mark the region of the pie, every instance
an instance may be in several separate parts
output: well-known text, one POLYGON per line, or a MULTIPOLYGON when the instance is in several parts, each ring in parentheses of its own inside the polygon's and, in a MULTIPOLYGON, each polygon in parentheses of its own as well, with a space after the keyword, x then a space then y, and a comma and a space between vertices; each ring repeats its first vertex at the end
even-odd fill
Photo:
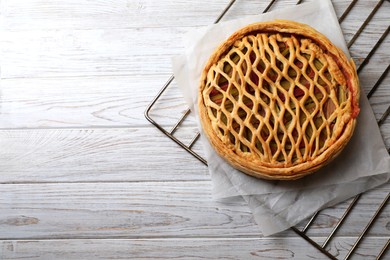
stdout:
POLYGON ((239 30, 232 35, 215 50, 207 62, 201 77, 199 90, 198 105, 200 120, 206 136, 217 153, 235 168, 254 177, 277 180, 294 180, 316 171, 337 156, 347 144, 353 133, 359 111, 359 101, 360 89, 355 65, 352 59, 348 60, 344 53, 323 35, 307 25, 291 21, 278 20, 251 24, 239 30))

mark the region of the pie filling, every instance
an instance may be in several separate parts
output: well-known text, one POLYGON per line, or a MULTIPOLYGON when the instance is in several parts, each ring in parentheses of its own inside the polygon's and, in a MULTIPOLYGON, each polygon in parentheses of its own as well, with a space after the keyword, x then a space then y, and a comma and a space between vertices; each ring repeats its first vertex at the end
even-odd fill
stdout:
POLYGON ((340 137, 347 122, 345 115, 355 118, 357 114, 352 106, 351 97, 349 89, 349 76, 339 67, 338 62, 311 39, 284 33, 254 33, 246 36, 239 40, 209 69, 202 94, 212 127, 220 140, 238 154, 273 165, 293 166, 303 162, 312 160, 324 152, 340 137))

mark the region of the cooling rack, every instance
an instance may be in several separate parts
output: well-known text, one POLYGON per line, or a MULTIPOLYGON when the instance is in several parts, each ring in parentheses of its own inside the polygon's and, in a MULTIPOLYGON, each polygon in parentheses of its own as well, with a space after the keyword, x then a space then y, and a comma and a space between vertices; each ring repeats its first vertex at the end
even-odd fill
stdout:
MULTIPOLYGON (((151 102, 145 111, 145 116, 147 120, 173 141, 179 145, 185 150, 207 166, 207 162, 200 154, 193 150, 193 147, 200 135, 198 131, 188 144, 185 143, 175 136, 175 132, 183 123, 191 112, 190 109, 186 109, 177 122, 168 130, 153 119, 150 113, 151 109, 155 106, 163 94, 172 84, 175 76, 172 75, 151 102)), ((307 232, 320 212, 315 213, 307 222, 303 228, 294 227, 290 228, 298 235, 308 242, 322 253, 331 259, 338 259, 325 248, 335 236, 335 235, 350 214, 353 208, 358 204, 361 194, 359 194, 352 200, 328 236, 322 244, 318 243, 308 236, 307 232)), ((374 211, 371 218, 358 236, 356 240, 346 255, 344 259, 349 259, 354 253, 363 239, 387 204, 390 196, 389 192, 374 211)), ((375 6, 366 18, 348 43, 348 49, 352 46, 377 12, 382 6, 385 0, 379 0, 375 6)), ((386 38, 389 33, 390 25, 387 25, 387 27, 370 51, 357 68, 358 74, 367 65, 370 59, 386 38)), ((367 94, 368 100, 373 95, 386 77, 390 68, 390 60, 383 64, 384 70, 380 77, 374 82, 372 82, 373 86, 367 94)), ((354 7, 358 0, 352 0, 339 18, 341 24, 354 7)), ((231 0, 215 21, 216 24, 221 20, 237 0, 231 0)), ((390 113, 390 100, 386 110, 377 122, 379 127, 383 124, 390 113)), ((385 256, 390 244, 389 238, 376 257, 376 259, 381 259, 385 256)), ((263 13, 268 12, 270 8, 274 5, 277 0, 271 0, 263 11, 263 13)), ((300 0, 295 3, 299 4, 303 1, 300 0)), ((388 151, 390 154, 390 147, 388 151)))

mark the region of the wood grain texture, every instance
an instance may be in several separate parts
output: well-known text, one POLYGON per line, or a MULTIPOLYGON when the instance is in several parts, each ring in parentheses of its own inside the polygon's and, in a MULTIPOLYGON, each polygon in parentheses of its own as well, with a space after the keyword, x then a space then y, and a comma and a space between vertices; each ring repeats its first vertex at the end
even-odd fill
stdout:
MULTIPOLYGON (((98 28, 107 29, 119 28, 166 27, 176 27, 179 20, 181 25, 190 27, 208 25, 214 22, 217 17, 226 6, 229 1, 224 0, 214 1, 166 1, 140 0, 136 1, 128 0, 112 0, 108 1, 78 0, 65 1, 59 0, 50 1, 44 0, 2 0, 2 13, 3 19, 2 24, 5 29, 11 31, 21 30, 42 29, 92 29, 98 28)), ((270 1, 252 1, 238 0, 223 19, 235 19, 247 15, 253 15, 261 13, 270 1)), ((354 23, 356 28, 361 25, 357 21, 362 21, 362 17, 368 14, 378 1, 376 0, 359 1, 348 17, 354 23)), ((351 1, 347 0, 332 0, 337 13, 339 17, 351 1)), ((296 4, 297 0, 278 0, 272 7, 270 11, 296 4)), ((303 2, 309 2, 314 0, 307 0, 303 2)))
MULTIPOLYGON (((181 26, 191 27, 196 26, 203 26, 212 24, 220 13, 226 6, 229 1, 214 1, 212 2, 203 0, 199 1, 160 1, 157 3, 151 0, 145 0, 133 1, 129 0, 107 1, 75 0, 64 2, 60 0, 51 1, 41 0, 31 0, 27 2, 20 0, 2 0, 3 25, 8 31, 39 29, 51 30, 64 29, 91 29, 100 28, 104 29, 154 27, 154 28, 165 27, 176 27, 179 20, 181 26)), ((225 16, 223 20, 240 18, 244 15, 253 15, 261 13, 270 1, 253 1, 237 0, 231 9, 225 16)), ((368 0, 359 2, 356 6, 360 12, 355 12, 350 15, 351 19, 357 20, 361 20, 361 10, 368 10, 376 4, 376 0, 368 0)), ((294 5, 298 0, 282 0, 275 3, 270 10, 274 10, 288 6, 294 5)), ((337 0, 333 2, 337 12, 340 16, 347 6, 350 0, 337 0)))
MULTIPOLYGON (((1 61, 2 69, 1 78, 28 77, 93 76, 98 75, 131 75, 146 74, 150 76, 158 74, 170 74, 170 58, 183 52, 182 37, 192 27, 185 27, 180 24, 180 26, 170 27, 148 27, 124 28, 100 29, 99 25, 92 29, 82 29, 76 28, 68 29, 44 30, 44 28, 33 30, 3 30, 0 42, 2 44, 1 61), (29 43, 26 49, 25 42, 29 43)), ((387 28, 383 25, 387 19, 386 8, 390 3, 383 3, 384 7, 380 9, 357 43, 357 49, 352 49, 352 56, 357 60, 364 58, 372 46, 372 41, 387 28)), ((360 23, 356 23, 357 17, 351 14, 343 24, 343 30, 348 40, 348 35, 354 35, 360 23)), ((366 17, 377 1, 365 1, 365 5, 356 7, 360 17, 366 17)), ((378 52, 379 59, 384 62, 387 55, 386 48, 383 52, 378 52)), ((69 23, 73 22, 73 18, 69 16, 69 23)), ((93 10, 93 5, 88 8, 93 10)), ((197 26, 196 21, 192 26, 197 26)), ((231 14, 232 18, 238 18, 231 14)), ((3 20, 7 21, 7 15, 3 20)), ((4 8, 15 10, 14 8, 4 8)))
POLYGON ((187 182, 179 183, 175 182, 153 183, 144 182, 128 183, 40 184, 30 185, 1 185, 2 200, 0 214, 1 238, 88 238, 92 237, 109 238, 146 238, 173 237, 218 237, 231 236, 232 232, 239 236, 246 236, 259 237, 260 233, 254 224, 251 214, 244 203, 232 203, 225 205, 211 201, 210 182, 187 182))
MULTIPOLYGON (((0 129, 19 128, 31 128, 102 127, 129 127, 150 126, 143 114, 148 104, 157 92, 150 91, 152 88, 159 87, 168 79, 169 75, 160 75, 155 77, 125 76, 84 77, 80 78, 67 77, 63 78, 28 78, 6 79, 1 80, 0 109, 0 129)), ((173 83, 155 105, 150 114, 160 124, 168 128, 172 127, 188 107, 185 102, 177 86, 173 83)), ((390 101, 390 77, 388 76, 370 99, 372 107, 378 120, 386 110, 390 101)), ((384 69, 373 71, 371 64, 361 72, 362 92, 368 93, 384 69)), ((184 126, 196 126, 192 117, 187 117, 184 126)), ((387 138, 390 133, 385 133, 387 138)))
MULTIPOLYGON (((301 238, 289 238, 288 240, 281 238, 264 238, 260 239, 248 238, 235 239, 225 238, 207 239, 202 238, 198 239, 123 239, 119 240, 105 239, 84 240, 80 239, 70 240, 26 240, 0 241, 0 250, 2 259, 18 259, 22 258, 35 259, 71 259, 75 258, 80 259, 120 259, 124 258, 149 259, 204 259, 206 255, 208 259, 320 259, 324 259, 324 256, 306 242, 302 242, 301 238), (303 246, 304 250, 296 250, 297 247, 302 248, 303 246)), ((376 258, 368 252, 374 252, 379 253, 380 245, 386 244, 386 239, 380 238, 378 239, 369 239, 354 256, 353 259, 374 259, 376 258)), ((332 245, 328 250, 335 255, 339 257, 345 256, 348 250, 354 242, 354 238, 344 238, 336 245, 332 245)))
MULTIPOLYGON (((71 24, 75 19, 69 16, 75 9, 88 3, 80 2, 80 6, 74 3, 62 4, 58 1, 47 3, 40 10, 43 1, 32 1, 24 7, 21 1, 5 1, 3 22, 8 30, 2 31, 1 46, 1 73, 2 83, 0 115, 0 128, 74 127, 129 126, 145 125, 143 118, 144 108, 170 75, 170 56, 182 53, 183 49, 181 39, 185 33, 193 27, 152 27, 104 29, 80 29, 76 26, 71 28, 63 28, 58 24, 56 30, 45 30, 43 21, 47 21, 53 17, 47 12, 53 8, 62 12, 67 9, 62 5, 70 8, 68 16, 64 14, 62 18, 71 24), (42 27, 30 31, 14 28, 5 21, 15 21, 16 15, 8 17, 9 12, 20 12, 21 16, 34 21, 42 21, 42 27)), ((352 47, 350 52, 359 65, 386 28, 387 11, 390 3, 385 2, 352 47)), ((363 92, 368 93, 374 83, 380 76, 384 69, 380 64, 386 64, 390 59, 390 42, 385 40, 360 75, 363 92)), ((178 90, 168 92, 165 98, 160 100, 155 114, 162 124, 174 125, 175 117, 187 108, 178 90)), ((357 15, 366 17, 377 1, 364 1, 358 3, 351 13, 341 25, 346 35, 355 33, 358 27, 357 15)), ((371 100, 377 119, 381 117, 390 99, 390 87, 388 77, 371 100)), ((95 5, 98 10, 119 10, 124 3, 119 3, 115 9, 110 1, 96 1, 95 5), (103 8, 105 4, 112 7, 103 8)), ((245 3, 240 7, 233 7, 230 16, 244 12, 245 3)), ((94 4, 87 10, 93 12, 94 4)), ((97 16, 94 20, 101 21, 97 16)))
MULTIPOLYGON (((223 202, 219 202, 212 199, 210 181, 188 181, 184 182, 162 182, 78 183, 4 184, 0 186, 0 191, 2 195, 0 199, 0 239, 30 239, 37 238, 41 239, 102 238, 134 238, 217 237, 243 237, 259 238, 261 234, 245 202, 240 199, 223 202)), ((373 213, 370 208, 376 207, 390 190, 389 184, 373 192, 368 193, 350 219, 337 235, 342 236, 357 237, 371 217, 373 213)), ((324 237, 328 235, 337 222, 345 208, 349 204, 340 204, 336 209, 325 211, 315 223, 310 231, 310 237, 324 237)), ((370 237, 385 237, 390 235, 389 224, 390 208, 387 207, 378 219, 370 233, 370 237)), ((277 235, 283 238, 297 235, 289 230, 277 235)))
MULTIPOLYGON (((0 183, 59 182, 99 182, 106 181, 110 182, 127 181, 162 181, 209 180, 209 174, 205 166, 156 129, 150 127, 140 128, 68 129, 32 129, 28 131, 22 130, 0 130, 0 156, 1 160, 0 169, 0 183)), ((182 127, 174 135, 181 141, 188 144, 198 129, 194 127, 182 127)), ((199 140, 197 150, 202 155, 202 145, 199 140)), ((388 124, 381 128, 385 130, 388 124)))
MULTIPOLYGON (((203 0, 195 2, 191 1, 163 1, 143 0, 139 1, 125 0, 112 0, 106 1, 80 0, 82 1, 73 0, 65 2, 61 0, 50 1, 42 0, 31 0, 27 2, 22 0, 3 0, 2 5, 4 18, 3 23, 7 30, 54 29, 67 29, 71 28, 92 29, 99 28, 106 29, 129 28, 158 27, 173 27, 177 25, 177 21, 186 26, 203 25, 209 25, 226 5, 226 1, 215 1, 211 2, 203 0), (199 13, 204 14, 199 17, 199 13)), ((249 1, 251 7, 260 6, 253 1, 249 1)))
POLYGON ((182 48, 180 44, 184 28, 176 27, 171 28, 115 29, 105 30, 101 29, 81 30, 19 31, 4 31, 1 42, 2 46, 2 78, 29 77, 89 76, 108 75, 143 75, 170 74, 170 61, 172 56, 179 53, 182 48), (27 49, 25 42, 29 43, 27 49))
MULTIPOLYGON (((67 77, 63 78, 29 78, 7 79, 1 81, 0 110, 0 128, 32 128, 95 127, 138 127, 150 126, 150 123, 145 120, 144 113, 147 105, 152 99, 156 93, 150 90, 155 87, 159 87, 167 80, 168 76, 162 75, 153 77, 131 76, 84 77, 80 78, 67 77)), ((151 111, 151 115, 162 125, 169 127, 175 124, 187 106, 177 86, 172 86, 160 100, 156 107, 151 111)))
MULTIPOLYGON (((84 129, 39 129, 26 131, 22 130, 0 130, 0 156, 1 160, 0 169, 0 183, 56 182, 133 181, 166 181, 205 180, 210 178, 205 166, 183 151, 180 147, 164 136, 156 129, 150 127, 137 129, 138 128, 130 128, 84 129)), ((190 139, 195 129, 184 131, 178 131, 177 136, 183 140, 190 139)))
MULTIPOLYGON (((171 57, 183 53, 182 37, 189 29, 185 27, 168 28, 118 29, 104 30, 100 29, 82 30, 17 31, 4 31, 0 40, 2 45, 1 60, 2 69, 1 78, 39 77, 73 77, 115 75, 126 75, 136 76, 140 74, 150 77, 161 74, 167 75, 171 74, 171 57), (29 43, 28 47, 24 46, 27 41, 29 43)), ((372 39, 379 39, 385 28, 380 31, 367 32, 365 37, 356 45, 358 49, 351 48, 351 54, 358 62, 363 59, 372 47, 372 39)), ((379 62, 385 62, 389 52, 384 49, 377 52, 379 62)))
MULTIPOLYGON (((323 255, 289 230, 270 238, 263 238, 245 203, 240 200, 223 203, 212 200, 212 184, 206 167, 162 134, 145 120, 143 114, 146 107, 171 74, 170 61, 172 56, 183 53, 182 38, 188 30, 211 24, 225 7, 229 0, 208 1, 94 0, 0 0, 0 240, 0 259, 7 259, 96 259, 100 258, 195 259, 324 259, 323 255)), ((359 203, 328 248, 333 255, 343 258, 373 214, 373 210, 390 191, 390 184, 363 195, 359 203)), ((359 66, 388 26, 390 2, 385 1, 350 50, 351 55, 359 66)), ((167 131, 173 126, 187 107, 174 83, 160 99, 150 113, 167 131)), ((387 206, 356 253, 353 259, 373 259, 390 235, 390 210, 387 206)), ((388 36, 359 75, 363 92, 368 93, 390 60, 388 36)), ((323 242, 349 205, 348 201, 321 212, 307 233, 318 242, 323 242)), ((341 25, 348 43, 379 0, 359 1, 341 25)), ((223 20, 227 20, 260 13, 270 1, 237 0, 223 20)), ((375 116, 379 120, 387 109, 390 101, 390 80, 388 75, 370 100, 375 116)), ((193 119, 189 116, 174 135, 187 144, 197 130, 193 119)), ((390 117, 380 128, 386 144, 390 148, 390 117)), ((341 15, 352 0, 333 0, 337 15, 341 15)), ((277 0, 271 10, 293 5, 297 0, 277 0)), ((194 148, 201 153, 202 145, 198 141, 194 148)))

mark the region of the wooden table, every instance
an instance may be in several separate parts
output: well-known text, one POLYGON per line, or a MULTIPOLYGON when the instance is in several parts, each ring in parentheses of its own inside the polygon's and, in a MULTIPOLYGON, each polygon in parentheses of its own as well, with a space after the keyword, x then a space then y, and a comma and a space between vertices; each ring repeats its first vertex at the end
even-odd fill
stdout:
MULTIPOLYGON (((197 27, 211 24, 227 4, 227 0, 204 1, 100 0, 0 0, 1 52, 0 115, 0 259, 41 259, 174 258, 269 259, 273 258, 324 259, 324 255, 290 230, 271 237, 263 238, 243 200, 225 203, 213 201, 211 197, 212 184, 206 167, 170 140, 144 119, 143 111, 171 74, 170 58, 184 50, 181 39, 185 32, 197 27)), ((331 253, 340 258, 344 257, 372 215, 374 210, 390 191, 390 184, 365 194, 327 248, 331 253)), ((357 63, 360 64, 389 25, 390 3, 383 0, 381 6, 350 50, 357 63)), ((390 236, 390 208, 386 207, 354 255, 354 259, 374 259, 390 236)), ((151 113, 168 130, 186 109, 185 103, 176 87, 172 87, 164 95, 151 113)), ((387 37, 360 74, 363 92, 367 94, 390 62, 390 41, 387 37)), ((343 203, 335 207, 322 211, 308 232, 315 241, 324 241, 349 204, 343 203)), ((378 0, 360 0, 341 24, 348 42, 376 5, 378 0)), ((378 121, 388 108, 390 101, 390 83, 388 75, 370 100, 378 121)), ((243 1, 237 1, 225 18, 230 19, 260 13, 270 1, 243 1)), ((194 122, 189 118, 175 134, 180 140, 189 141, 196 130, 194 122)), ((380 129, 387 147, 390 147, 390 119, 386 118, 380 129)), ((344 12, 351 0, 333 0, 338 16, 344 12)), ((270 10, 292 4, 296 1, 278 0, 270 10)), ((197 143, 193 149, 201 151, 201 144, 197 143)))

